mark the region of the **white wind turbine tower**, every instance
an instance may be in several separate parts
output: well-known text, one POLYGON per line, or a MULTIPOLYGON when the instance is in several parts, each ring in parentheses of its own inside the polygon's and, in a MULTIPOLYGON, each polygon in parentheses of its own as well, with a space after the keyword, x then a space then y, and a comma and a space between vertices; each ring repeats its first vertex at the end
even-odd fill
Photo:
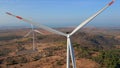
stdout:
POLYGON ((96 13, 94 14, 90 17, 84 21, 71 32, 72 33, 66 34, 64 33, 56 30, 48 27, 35 22, 33 22, 24 18, 23 18, 19 16, 14 15, 8 12, 5 13, 11 16, 15 17, 21 20, 29 23, 39 27, 50 32, 60 35, 65 36, 67 39, 67 61, 66 65, 67 63, 66 68, 70 68, 70 57, 71 55, 72 64, 73 68, 76 68, 76 64, 75 59, 74 50, 71 43, 70 37, 74 34, 79 30, 82 28, 92 20, 106 9, 111 5, 113 4, 115 0, 113 0, 104 7, 96 13))
POLYGON ((23 37, 28 37, 31 33, 32 35, 32 46, 34 52, 36 50, 35 47, 36 49, 35 44, 35 32, 40 33, 38 34, 43 34, 43 33, 33 28, 35 27, 31 24, 31 30, 23 37))

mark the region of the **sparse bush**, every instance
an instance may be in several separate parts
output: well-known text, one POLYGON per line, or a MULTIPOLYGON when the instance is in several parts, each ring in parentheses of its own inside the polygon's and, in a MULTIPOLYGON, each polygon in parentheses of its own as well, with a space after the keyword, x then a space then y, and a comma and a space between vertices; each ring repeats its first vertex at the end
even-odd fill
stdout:
POLYGON ((64 65, 64 60, 60 59, 62 60, 57 60, 56 64, 59 65, 64 65))
POLYGON ((17 46, 18 51, 21 51, 26 50, 25 47, 21 46, 17 46))
POLYGON ((53 51, 50 51, 46 53, 46 57, 54 56, 53 55, 53 51))
POLYGON ((18 64, 18 62, 12 57, 10 57, 6 59, 7 65, 11 65, 18 64))
POLYGON ((36 61, 40 59, 42 57, 38 55, 33 57, 34 59, 34 61, 36 61))
POLYGON ((6 48, 2 49, 0 51, 0 56, 6 56, 12 51, 10 49, 6 48))
POLYGON ((27 63, 28 61, 26 57, 20 57, 19 62, 22 63, 27 63))
POLYGON ((41 40, 47 37, 43 36, 39 35, 41 36, 37 36, 38 41, 39 40, 41 40))
POLYGON ((9 57, 6 59, 7 65, 12 65, 22 63, 27 63, 28 61, 26 57, 20 56, 18 57, 9 57))

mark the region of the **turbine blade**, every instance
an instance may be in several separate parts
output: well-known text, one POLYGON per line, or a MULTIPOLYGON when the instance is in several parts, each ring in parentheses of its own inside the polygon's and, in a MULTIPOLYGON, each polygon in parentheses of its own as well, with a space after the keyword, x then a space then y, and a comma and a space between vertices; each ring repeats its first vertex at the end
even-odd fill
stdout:
POLYGON ((51 28, 40 24, 35 22, 33 22, 29 20, 23 18, 19 16, 14 15, 11 13, 7 12, 5 13, 16 18, 18 18, 18 19, 28 23, 32 24, 41 28, 50 32, 64 36, 66 36, 68 35, 64 33, 51 28))
POLYGON ((71 58, 72 62, 72 64, 73 68, 76 68, 76 63, 75 59, 74 50, 72 46, 70 38, 68 38, 69 45, 71 58))
POLYGON ((32 32, 33 31, 29 31, 24 37, 25 37, 29 36, 32 32))
POLYGON ((115 0, 113 0, 104 7, 95 14, 93 15, 83 22, 76 28, 70 33, 70 37, 72 35, 83 27, 96 17, 98 15, 101 13, 111 5, 113 4, 115 0))
POLYGON ((44 33, 41 32, 37 30, 33 30, 36 32, 43 35, 44 33))

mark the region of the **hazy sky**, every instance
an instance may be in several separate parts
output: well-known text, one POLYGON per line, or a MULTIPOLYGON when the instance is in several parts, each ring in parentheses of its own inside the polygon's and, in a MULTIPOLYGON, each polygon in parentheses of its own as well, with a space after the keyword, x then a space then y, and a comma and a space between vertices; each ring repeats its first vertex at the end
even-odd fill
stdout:
MULTIPOLYGON (((111 1, 112 0, 0 0, 0 26, 19 26, 30 25, 28 24, 5 14, 5 12, 10 12, 16 15, 22 16, 23 17, 34 21, 51 27, 57 27, 72 26, 76 26, 80 24, 83 21, 96 12, 106 5, 107 3, 111 1)), ((119 27, 120 25, 120 0, 116 0, 116 2, 110 7, 88 24, 88 26, 115 26, 119 27)))

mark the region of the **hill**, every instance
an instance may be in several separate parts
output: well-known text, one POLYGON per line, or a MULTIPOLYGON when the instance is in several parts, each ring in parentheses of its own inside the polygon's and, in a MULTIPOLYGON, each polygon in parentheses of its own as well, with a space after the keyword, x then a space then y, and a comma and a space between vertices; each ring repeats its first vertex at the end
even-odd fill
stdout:
MULTIPOLYGON (((50 33, 41 29, 37 29, 40 31, 44 33, 44 35, 37 34, 37 33, 35 34, 36 38, 36 51, 33 51, 32 48, 32 36, 30 36, 26 38, 23 37, 26 33, 30 31, 31 30, 27 28, 25 29, 20 29, 2 30, 0 32, 0 68, 65 68, 66 64, 66 41, 65 37, 60 36, 55 34, 50 33)), ((120 32, 117 28, 116 30, 103 28, 84 28, 84 30, 79 31, 71 38, 73 46, 75 50, 75 54, 76 58, 77 68, 107 68, 111 67, 112 68, 116 68, 120 66, 120 49, 119 51, 120 45, 120 32)), ((58 28, 56 29, 65 32, 69 32, 73 30, 73 28, 58 28)))

